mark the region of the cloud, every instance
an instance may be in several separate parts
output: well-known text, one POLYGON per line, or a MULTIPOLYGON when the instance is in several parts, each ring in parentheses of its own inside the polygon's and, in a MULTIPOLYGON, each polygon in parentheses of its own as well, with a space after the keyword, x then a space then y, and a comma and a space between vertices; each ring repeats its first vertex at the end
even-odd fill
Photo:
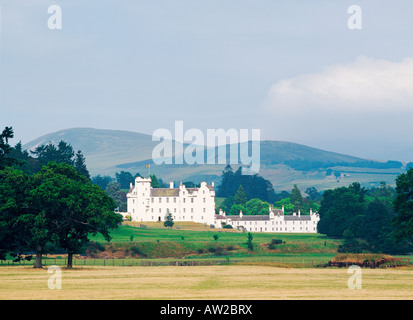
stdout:
POLYGON ((318 73, 300 75, 289 79, 280 80, 270 88, 265 106, 278 113, 287 114, 301 112, 313 112, 318 111, 344 114, 351 113, 369 113, 373 112, 384 113, 413 111, 413 58, 407 58, 400 62, 394 62, 360 56, 353 63, 332 65, 327 67, 322 71, 318 73))

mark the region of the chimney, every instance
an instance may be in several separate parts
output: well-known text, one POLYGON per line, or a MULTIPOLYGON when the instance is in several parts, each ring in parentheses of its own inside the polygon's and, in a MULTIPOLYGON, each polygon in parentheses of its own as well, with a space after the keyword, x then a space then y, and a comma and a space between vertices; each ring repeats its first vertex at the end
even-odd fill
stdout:
POLYGON ((173 189, 174 187, 174 183, 172 180, 170 183, 170 189, 173 189))
POLYGON ((298 216, 300 216, 300 209, 298 209, 298 216))
POLYGON ((284 214, 284 204, 282 207, 282 211, 284 214))
POLYGON ((242 218, 242 210, 240 210, 239 217, 242 218))
POLYGON ((310 215, 313 215, 312 208, 310 208, 310 215))

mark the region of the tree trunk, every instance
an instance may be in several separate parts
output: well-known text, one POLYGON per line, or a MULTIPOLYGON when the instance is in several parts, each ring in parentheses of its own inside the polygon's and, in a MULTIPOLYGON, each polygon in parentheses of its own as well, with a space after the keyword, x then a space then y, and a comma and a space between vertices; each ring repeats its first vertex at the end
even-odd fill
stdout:
POLYGON ((73 253, 69 251, 68 250, 68 255, 67 268, 68 268, 72 269, 73 267, 73 253))
POLYGON ((42 268, 42 246, 38 245, 36 249, 36 255, 35 262, 33 267, 36 268, 42 268))

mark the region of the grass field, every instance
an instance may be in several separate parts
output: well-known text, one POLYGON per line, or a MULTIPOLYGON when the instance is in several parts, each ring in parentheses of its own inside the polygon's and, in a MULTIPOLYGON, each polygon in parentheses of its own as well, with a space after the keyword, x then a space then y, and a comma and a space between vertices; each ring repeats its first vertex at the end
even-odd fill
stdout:
POLYGON ((74 269, 64 269, 65 260, 63 256, 45 257, 44 262, 48 264, 42 269, 33 269, 31 265, 9 267, 3 263, 0 269, 0 299, 71 300, 103 299, 152 300, 166 299, 171 300, 187 299, 196 300, 233 300, 316 299, 362 299, 413 299, 413 278, 412 265, 393 269, 362 269, 362 289, 349 289, 347 282, 352 275, 347 273, 347 268, 313 268, 314 265, 325 263, 336 255, 340 240, 329 239, 319 234, 295 234, 253 233, 254 252, 250 252, 246 246, 247 234, 233 230, 211 229, 200 224, 182 223, 176 224, 174 229, 167 229, 156 223, 148 223, 142 228, 138 223, 128 223, 113 231, 110 244, 98 236, 90 239, 106 247, 97 257, 87 256, 87 259, 74 259, 74 269), (62 289, 51 290, 48 286, 49 275, 47 267, 56 264, 62 266, 62 289), (221 265, 199 266, 195 263, 218 260, 228 263, 221 265), (271 239, 281 239, 282 243, 270 248, 271 239), (170 266, 170 262, 174 261, 185 262, 187 266, 170 266), (165 263, 165 266, 142 266, 149 261, 154 263, 165 263), (133 250, 140 253, 131 257, 133 250), (213 239, 213 235, 218 235, 218 240, 213 239), (107 259, 102 259, 102 255, 107 255, 107 259))
POLYGON ((62 269, 62 289, 49 289, 48 284, 49 274, 46 268, 40 270, 27 267, 4 267, 0 269, 0 299, 4 300, 33 299, 38 300, 45 299, 50 300, 125 299, 129 300, 142 299, 177 299, 206 300, 211 299, 239 300, 314 299, 347 299, 351 300, 382 299, 413 299, 413 273, 411 269, 362 269, 362 289, 350 289, 347 284, 351 275, 347 273, 347 269, 330 269, 278 268, 270 266, 209 266, 207 267, 83 267, 72 270, 62 269))

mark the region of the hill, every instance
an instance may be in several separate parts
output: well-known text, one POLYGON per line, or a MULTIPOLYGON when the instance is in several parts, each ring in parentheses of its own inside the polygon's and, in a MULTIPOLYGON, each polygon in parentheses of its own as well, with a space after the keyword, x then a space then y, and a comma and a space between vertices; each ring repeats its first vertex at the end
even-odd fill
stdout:
MULTIPOLYGON (((146 165, 151 164, 150 173, 154 173, 165 181, 186 181, 191 180, 197 183, 203 181, 219 183, 221 173, 225 166, 217 163, 219 151, 223 148, 230 150, 230 145, 216 147, 214 164, 192 165, 184 164, 156 165, 152 160, 152 151, 159 141, 152 141, 152 136, 134 132, 115 130, 107 130, 88 128, 71 128, 48 134, 38 138, 24 145, 23 149, 32 149, 39 145, 64 140, 71 144, 75 150, 81 150, 85 156, 87 166, 92 176, 99 174, 114 176, 116 172, 129 171, 133 174, 138 172, 143 175, 147 175, 149 170, 146 165)), ((314 185, 318 190, 345 185, 357 181, 364 185, 376 185, 383 181, 393 186, 395 177, 404 169, 401 163, 385 163, 377 161, 370 161, 352 156, 328 151, 290 142, 265 140, 260 143, 260 175, 272 182, 275 190, 291 190, 293 184, 297 184, 301 190, 314 185)), ((165 158, 173 158, 172 163, 176 162, 173 154, 164 154, 165 158)), ((208 149, 204 149, 205 153, 205 164, 208 156, 208 149)), ((240 165, 232 165, 235 169, 240 165)))

